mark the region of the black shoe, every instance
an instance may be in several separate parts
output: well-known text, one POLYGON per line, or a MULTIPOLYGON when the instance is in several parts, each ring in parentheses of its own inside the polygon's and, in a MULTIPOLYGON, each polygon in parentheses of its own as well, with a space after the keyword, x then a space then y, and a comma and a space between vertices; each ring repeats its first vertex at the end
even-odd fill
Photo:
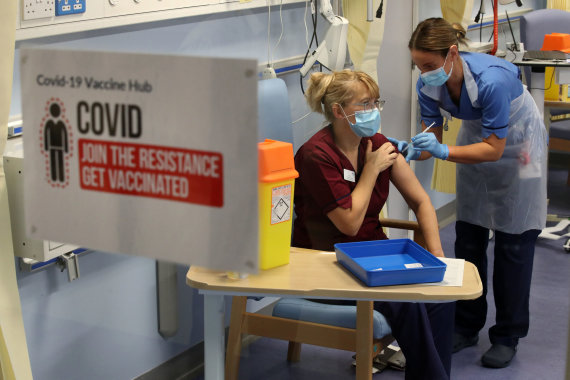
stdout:
POLYGON ((486 367, 495 368, 503 368, 508 366, 516 353, 516 347, 501 345, 503 344, 493 344, 491 348, 483 355, 481 360, 483 365, 486 367))
POLYGON ((470 336, 465 336, 458 333, 454 332, 453 337, 453 346, 452 353, 455 353, 467 347, 473 346, 477 344, 478 342, 478 335, 470 336))

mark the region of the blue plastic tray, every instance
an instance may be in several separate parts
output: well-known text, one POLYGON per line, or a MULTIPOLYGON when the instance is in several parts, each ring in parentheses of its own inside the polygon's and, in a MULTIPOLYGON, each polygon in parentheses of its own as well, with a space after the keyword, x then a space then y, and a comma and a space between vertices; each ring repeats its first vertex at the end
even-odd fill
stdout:
POLYGON ((442 281, 447 265, 410 239, 394 239, 390 240, 367 241, 351 243, 339 243, 334 245, 338 261, 368 286, 376 286, 419 283, 442 281))

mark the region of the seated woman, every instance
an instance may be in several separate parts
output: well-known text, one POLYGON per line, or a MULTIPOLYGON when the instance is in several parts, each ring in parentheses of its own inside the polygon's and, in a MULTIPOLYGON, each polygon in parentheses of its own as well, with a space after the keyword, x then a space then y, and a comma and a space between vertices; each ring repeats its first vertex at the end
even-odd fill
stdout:
MULTIPOLYGON (((379 214, 388 196, 390 181, 394 184, 414 212, 425 237, 428 251, 437 256, 444 256, 441 245, 435 211, 428 196, 403 157, 386 137, 378 133, 380 126, 380 112, 383 102, 379 100, 379 87, 367 73, 345 70, 331 74, 312 73, 305 96, 311 109, 316 112, 323 113, 330 124, 319 131, 300 148, 295 156, 295 165, 300 177, 296 179, 294 205, 297 217, 293 229, 293 246, 323 250, 333 250, 334 243, 386 239, 379 221, 379 214)), ((374 308, 383 314, 390 324, 393 332, 406 358, 406 379, 448 379, 450 374, 454 308, 454 303, 427 304, 407 302, 374 302, 374 308)), ((333 301, 337 303, 355 304, 355 301, 333 301)))

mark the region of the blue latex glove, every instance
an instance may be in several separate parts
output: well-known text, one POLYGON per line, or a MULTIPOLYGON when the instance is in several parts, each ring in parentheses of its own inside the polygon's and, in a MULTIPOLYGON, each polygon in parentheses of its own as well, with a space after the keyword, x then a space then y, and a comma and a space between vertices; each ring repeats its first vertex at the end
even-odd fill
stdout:
POLYGON ((397 146, 398 150, 404 155, 405 153, 406 162, 409 162, 408 163, 412 160, 416 160, 420 157, 421 153, 421 151, 414 149, 414 146, 410 144, 406 141, 402 141, 389 137, 386 138, 392 143, 397 146))
POLYGON ((434 157, 444 160, 448 159, 449 153, 449 149, 446 144, 442 144, 438 141, 436 136, 432 133, 423 132, 418 134, 412 138, 412 142, 415 148, 422 151, 427 151, 434 157))

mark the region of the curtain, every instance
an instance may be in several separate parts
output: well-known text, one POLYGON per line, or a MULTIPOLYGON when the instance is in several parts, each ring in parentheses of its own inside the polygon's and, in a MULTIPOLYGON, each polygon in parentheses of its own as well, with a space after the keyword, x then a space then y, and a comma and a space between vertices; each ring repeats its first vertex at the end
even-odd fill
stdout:
MULTIPOLYGON (((431 184, 431 188, 437 191, 447 193, 454 194, 456 191, 456 164, 448 161, 436 159, 434 161, 434 165, 431 184)), ((462 124, 462 120, 454 118, 453 120, 449 121, 447 130, 443 130, 442 143, 450 145, 455 145, 457 136, 462 124)))
POLYGON ((552 9, 558 9, 563 10, 570 11, 570 1, 566 0, 547 0, 547 8, 552 9))
POLYGON ((456 22, 462 25, 466 31, 471 21, 473 5, 473 0, 440 0, 440 6, 442 13, 442 17, 449 22, 452 23, 456 22))
POLYGON ((382 0, 373 0, 374 18, 372 22, 366 21, 367 9, 367 1, 343 0, 342 4, 343 8, 343 17, 347 18, 349 22, 347 38, 348 50, 355 70, 363 71, 370 75, 376 81, 378 80, 377 69, 377 60, 382 42, 383 38, 386 13, 386 6, 382 0), (381 17, 376 17, 377 11, 382 4, 381 17))

